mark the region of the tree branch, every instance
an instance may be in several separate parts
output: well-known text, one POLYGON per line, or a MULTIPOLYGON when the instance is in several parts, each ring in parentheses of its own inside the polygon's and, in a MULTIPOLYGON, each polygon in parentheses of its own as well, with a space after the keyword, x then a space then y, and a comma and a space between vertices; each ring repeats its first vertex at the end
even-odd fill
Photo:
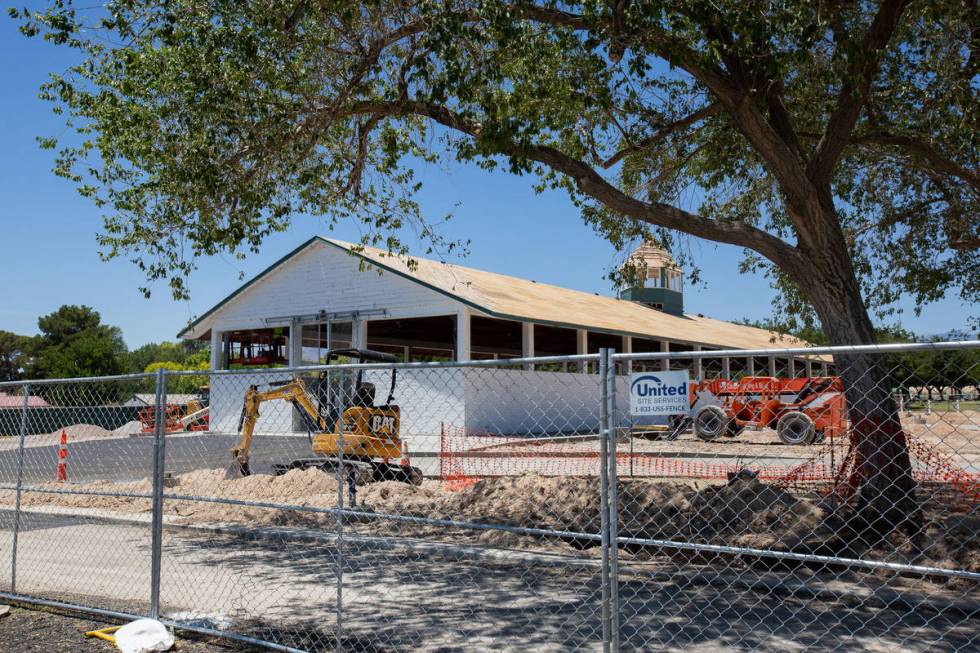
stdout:
POLYGON ((851 132, 862 110, 870 92, 872 81, 878 70, 881 53, 893 34, 909 0, 884 0, 881 5, 861 44, 848 55, 849 63, 836 106, 829 118, 817 147, 807 166, 807 176, 818 186, 829 183, 832 172, 849 140, 851 132))
MULTIPOLYGON (((803 261, 798 251, 791 245, 757 227, 740 222, 723 222, 706 218, 666 204, 644 202, 628 195, 607 181, 591 166, 548 145, 519 143, 508 140, 494 142, 497 153, 535 161, 571 178, 581 192, 620 214, 657 226, 675 230, 700 238, 744 247, 757 252, 788 271, 799 270, 803 261)), ((410 100, 397 102, 360 102, 351 107, 349 113, 402 117, 408 115, 426 117, 444 126, 479 139, 482 131, 480 124, 443 106, 410 100)))
POLYGON ((967 183, 976 193, 980 194, 980 173, 962 166, 944 155, 927 142, 908 136, 875 133, 864 135, 856 136, 849 141, 857 145, 872 144, 883 145, 897 148, 923 160, 933 170, 940 173, 956 177, 967 183))
POLYGON ((663 140, 668 136, 681 130, 701 120, 716 114, 722 108, 717 104, 712 104, 683 118, 663 126, 651 135, 618 151, 601 163, 602 168, 607 169, 613 166, 627 156, 634 153, 647 150, 663 140))

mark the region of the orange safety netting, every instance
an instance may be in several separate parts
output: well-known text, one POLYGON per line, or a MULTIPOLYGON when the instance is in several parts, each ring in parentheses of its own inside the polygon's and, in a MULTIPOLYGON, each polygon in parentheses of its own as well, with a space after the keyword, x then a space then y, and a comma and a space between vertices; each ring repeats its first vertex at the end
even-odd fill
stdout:
MULTIPOLYGON (((597 435, 541 437, 523 437, 472 431, 444 424, 440 433, 440 475, 449 490, 464 488, 483 478, 535 473, 545 476, 598 476, 600 468, 599 444, 597 435)), ((616 457, 618 476, 658 479, 724 479, 743 470, 751 470, 758 478, 787 489, 816 491, 825 494, 836 493, 844 501, 853 493, 848 482, 855 457, 845 436, 815 446, 815 452, 802 462, 793 464, 759 464, 737 459, 724 462, 712 459, 710 454, 695 455, 645 451, 625 452, 620 442, 616 457)), ((980 503, 980 475, 964 469, 938 447, 910 434, 906 434, 909 452, 913 463, 913 477, 918 483, 946 484, 969 505, 980 503)))

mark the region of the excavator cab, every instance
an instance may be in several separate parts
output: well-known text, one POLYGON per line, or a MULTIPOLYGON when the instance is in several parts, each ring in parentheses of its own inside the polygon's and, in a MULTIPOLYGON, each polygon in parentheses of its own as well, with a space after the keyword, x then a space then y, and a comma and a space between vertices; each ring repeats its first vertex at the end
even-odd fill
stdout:
MULTIPOLYGON (((364 370, 358 369, 355 375, 329 370, 321 371, 315 382, 316 394, 319 416, 328 425, 335 425, 342 416, 347 407, 373 408, 376 398, 376 388, 375 384, 364 381, 364 370)), ((397 358, 390 354, 369 350, 347 348, 329 350, 324 358, 326 364, 331 366, 334 362, 371 363, 397 363, 397 358)), ((387 398, 381 408, 387 408, 393 404, 397 375, 397 370, 391 369, 387 398)))
MULTIPOLYGON (((245 395, 239 427, 241 438, 232 451, 239 475, 250 474, 248 456, 261 402, 279 399, 291 403, 308 431, 314 457, 273 465, 274 474, 284 473, 290 469, 314 467, 329 469, 357 467, 369 481, 398 480, 414 484, 422 483, 421 470, 410 465, 400 434, 400 408, 393 402, 398 370, 388 368, 375 371, 390 374, 386 398, 383 404, 376 406, 377 390, 376 384, 364 381, 365 369, 325 369, 314 379, 297 376, 293 379, 269 384, 270 390, 260 391, 257 386, 251 386, 245 395)), ((336 349, 328 352, 325 358, 328 366, 335 362, 373 363, 395 363, 398 359, 388 353, 357 349, 336 349)))

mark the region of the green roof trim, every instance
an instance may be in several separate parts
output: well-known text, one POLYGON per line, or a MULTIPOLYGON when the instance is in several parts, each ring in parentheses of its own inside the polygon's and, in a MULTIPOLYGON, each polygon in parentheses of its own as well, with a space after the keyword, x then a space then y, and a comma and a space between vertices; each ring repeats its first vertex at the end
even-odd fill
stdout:
POLYGON ((318 236, 314 236, 303 243, 276 261, 250 280, 223 299, 217 304, 191 323, 177 334, 177 338, 181 338, 188 332, 198 325, 252 286, 262 279, 276 268, 318 240, 326 240, 318 236))

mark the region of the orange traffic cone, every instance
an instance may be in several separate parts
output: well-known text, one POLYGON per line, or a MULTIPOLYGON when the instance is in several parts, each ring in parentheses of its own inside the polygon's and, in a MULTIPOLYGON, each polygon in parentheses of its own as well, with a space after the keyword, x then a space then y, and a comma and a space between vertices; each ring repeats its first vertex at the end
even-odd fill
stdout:
POLYGON ((60 441, 60 446, 58 454, 57 477, 57 481, 62 482, 67 481, 67 435, 65 430, 63 428, 60 441))
POLYGON ((403 440, 401 443, 401 449, 402 453, 400 461, 400 465, 404 467, 410 467, 411 465, 409 457, 409 453, 407 443, 403 440))

